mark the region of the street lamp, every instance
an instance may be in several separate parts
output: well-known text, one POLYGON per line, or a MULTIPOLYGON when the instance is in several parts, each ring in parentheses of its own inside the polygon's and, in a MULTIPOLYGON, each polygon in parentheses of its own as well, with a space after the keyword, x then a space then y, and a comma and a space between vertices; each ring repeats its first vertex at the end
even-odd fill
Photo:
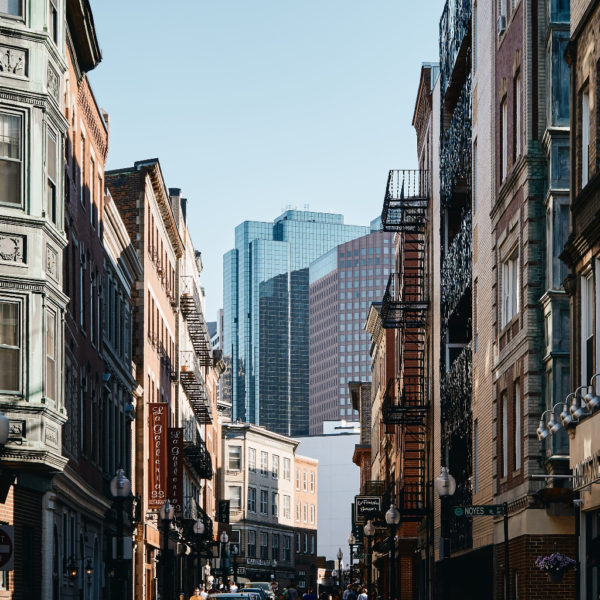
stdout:
POLYGON ((364 533, 367 539, 367 593, 370 600, 371 596, 372 570, 371 568, 372 558, 372 540, 375 532, 375 528, 371 520, 368 520, 366 525, 364 527, 364 533))
POLYGON ((124 552, 123 545, 123 503, 129 497, 131 490, 131 482, 127 477, 123 469, 119 468, 109 484, 110 492, 117 506, 117 562, 116 569, 118 590, 120 598, 127 598, 126 581, 123 570, 123 556, 124 552))
POLYGON ((272 560, 273 573, 271 574, 271 578, 272 582, 275 582, 276 578, 276 568, 278 564, 277 560, 275 559, 272 560))
POLYGON ((203 583, 201 560, 200 552, 201 548, 201 537, 205 531, 205 526, 203 521, 201 518, 197 518, 193 526, 193 531, 196 537, 197 568, 198 570, 197 576, 199 579, 201 587, 203 583))
POLYGON ((449 472, 447 466, 442 466, 440 475, 435 479, 434 484, 437 493, 440 499, 441 505, 441 522, 440 527, 441 531, 440 548, 440 560, 447 558, 450 553, 448 536, 449 520, 449 516, 447 513, 447 506, 448 498, 454 494, 456 490, 456 480, 449 472))
POLYGON ((342 563, 343 553, 341 549, 342 548, 339 548, 337 553, 338 565, 338 581, 340 589, 342 588, 342 563))
POLYGON ((233 559, 233 577, 234 583, 237 587, 237 557, 239 554, 239 545, 237 544, 231 544, 230 547, 230 553, 233 559))
POLYGON ((221 568, 222 580, 223 584, 225 584, 228 573, 226 562, 226 546, 229 540, 227 533, 223 531, 220 536, 221 550, 221 568))
POLYGON ((356 539, 353 533, 351 532, 348 538, 349 550, 350 550, 349 559, 349 574, 350 582, 352 585, 353 579, 352 574, 353 568, 353 550, 356 543, 356 539))
POLYGON ((385 515, 385 519, 390 531, 390 565, 389 588, 389 600, 394 600, 395 582, 395 533, 400 521, 400 514, 393 502, 385 515))
POLYGON ((162 522, 163 532, 163 547, 162 551, 163 569, 162 593, 165 599, 170 598, 170 584, 171 578, 169 570, 170 555, 169 554, 169 533, 171 521, 173 520, 174 514, 174 508, 167 498, 161 507, 159 513, 160 518, 162 522))

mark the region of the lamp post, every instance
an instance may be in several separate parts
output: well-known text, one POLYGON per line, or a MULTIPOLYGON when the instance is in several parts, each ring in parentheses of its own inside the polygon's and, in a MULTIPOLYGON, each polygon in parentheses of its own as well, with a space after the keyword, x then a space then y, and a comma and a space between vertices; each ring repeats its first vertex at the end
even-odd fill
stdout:
MULTIPOLYGON (((235 585, 237 586, 237 557, 239 554, 239 545, 231 543, 230 548, 230 553, 233 559, 233 580, 235 585)), ((276 564, 276 561, 273 562, 276 564)))
POLYGON ((389 585, 389 600, 394 600, 394 594, 396 586, 395 565, 395 533, 400 521, 400 514, 393 502, 385 515, 385 519, 390 531, 390 562, 389 585))
POLYGON ((273 558, 272 563, 273 571, 271 575, 271 580, 273 584, 276 580, 276 568, 278 564, 277 560, 273 558))
POLYGON ((197 577, 199 580, 201 586, 203 585, 203 581, 201 559, 200 553, 202 540, 201 541, 201 537, 205 531, 205 527, 204 523, 201 518, 197 518, 193 526, 193 531, 195 535, 196 539, 197 566, 197 577))
MULTIPOLYGON (((440 527, 441 531, 440 548, 440 559, 442 560, 448 557, 450 553, 448 534, 448 521, 447 506, 448 498, 454 494, 456 490, 456 480, 449 472, 447 467, 443 465, 440 475, 436 477, 434 485, 441 502, 441 520, 440 527)), ((445 585, 441 585, 443 590, 445 585)))
POLYGON ((349 574, 350 582, 352 585, 353 565, 353 550, 356 543, 356 539, 352 532, 351 533, 348 539, 349 549, 350 553, 349 556, 349 574))
POLYGON ((120 467, 109 483, 110 492, 116 504, 117 514, 117 565, 116 569, 117 581, 117 587, 120 598, 126 599, 128 596, 126 588, 126 584, 127 578, 124 574, 123 563, 123 504, 125 499, 129 497, 131 490, 131 482, 126 476, 125 471, 120 467))
POLYGON ((174 508, 167 498, 161 507, 159 513, 162 524, 163 532, 163 541, 162 556, 161 556, 163 563, 163 579, 161 588, 162 592, 161 596, 166 600, 169 600, 171 596, 170 581, 171 583, 169 545, 169 533, 171 522, 174 516, 174 508))
POLYGON ((224 585, 226 580, 228 573, 226 562, 226 546, 229 540, 227 533, 223 531, 220 536, 221 550, 221 567, 222 581, 224 585))
POLYGON ((364 533, 367 539, 367 593, 370 600, 371 598, 372 570, 371 568, 372 558, 372 540, 375 532, 375 528, 371 520, 368 520, 366 525, 364 527, 364 533))
POLYGON ((342 587, 342 563, 343 553, 341 549, 342 548, 339 548, 337 553, 338 565, 338 583, 341 590, 342 587))

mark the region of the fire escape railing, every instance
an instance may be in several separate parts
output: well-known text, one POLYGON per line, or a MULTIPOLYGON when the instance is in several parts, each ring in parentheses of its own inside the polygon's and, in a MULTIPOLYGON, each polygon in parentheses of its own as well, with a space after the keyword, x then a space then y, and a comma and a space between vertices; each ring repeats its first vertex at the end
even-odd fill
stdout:
POLYGON ((180 381, 187 395, 195 415, 199 423, 204 424, 208 424, 212 423, 212 419, 210 401, 201 369, 201 366, 196 355, 195 351, 182 351, 180 355, 180 381))
POLYGON ((204 440, 198 435, 196 435, 196 440, 194 441, 184 443, 184 456, 189 465, 197 474, 200 479, 212 479, 213 475, 212 464, 212 460, 207 448, 204 440))
POLYGON ((382 225, 384 231, 415 233, 421 231, 425 224, 430 194, 430 179, 428 170, 390 170, 388 177, 382 213, 382 225))
POLYGON ((199 293, 193 277, 191 276, 181 276, 180 304, 181 311, 187 323, 189 333, 194 349, 197 353, 199 362, 203 366, 208 366, 212 364, 212 348, 207 326, 202 310, 202 306, 199 293))

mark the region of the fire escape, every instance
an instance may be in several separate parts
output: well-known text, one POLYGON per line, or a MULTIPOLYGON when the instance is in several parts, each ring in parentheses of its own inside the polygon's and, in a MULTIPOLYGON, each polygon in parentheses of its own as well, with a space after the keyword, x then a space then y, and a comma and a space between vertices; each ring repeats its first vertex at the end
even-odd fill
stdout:
POLYGON ((181 281, 181 290, 180 303, 181 311, 186 321, 193 349, 192 351, 182 351, 180 358, 180 378, 198 422, 202 424, 210 424, 212 420, 212 409, 204 378, 203 368, 212 365, 213 359, 210 338, 202 310, 200 298, 194 279, 190 276, 182 276, 181 281))
POLYGON ((400 480, 397 484, 396 501, 403 522, 420 521, 427 513, 427 459, 426 452, 428 411, 429 407, 426 362, 426 328, 429 305, 426 283, 426 249, 425 226, 430 193, 428 170, 394 170, 389 173, 382 217, 384 231, 397 232, 400 236, 399 272, 391 274, 382 302, 381 315, 383 327, 397 329, 398 351, 398 376, 388 382, 382 408, 383 422, 389 427, 398 427, 402 465, 400 480))
MULTIPOLYGON (((471 24, 471 0, 447 0, 440 24, 440 60, 442 129, 440 143, 440 192, 442 241, 441 264, 441 330, 440 385, 442 460, 457 481, 456 493, 448 500, 451 505, 472 505, 471 477, 472 473, 472 411, 471 407, 472 385, 472 242, 471 209, 472 145, 471 24)), ((449 526, 452 553, 472 547, 472 523, 470 519, 450 517, 449 526)))

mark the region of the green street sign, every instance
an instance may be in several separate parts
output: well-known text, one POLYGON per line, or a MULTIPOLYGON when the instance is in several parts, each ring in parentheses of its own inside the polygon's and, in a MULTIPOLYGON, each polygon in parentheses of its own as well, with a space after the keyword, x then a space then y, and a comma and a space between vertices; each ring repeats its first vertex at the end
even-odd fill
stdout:
POLYGON ((482 505, 460 506, 454 507, 453 511, 455 516, 460 517, 496 516, 502 516, 504 513, 504 508, 502 504, 496 504, 492 505, 482 505))

